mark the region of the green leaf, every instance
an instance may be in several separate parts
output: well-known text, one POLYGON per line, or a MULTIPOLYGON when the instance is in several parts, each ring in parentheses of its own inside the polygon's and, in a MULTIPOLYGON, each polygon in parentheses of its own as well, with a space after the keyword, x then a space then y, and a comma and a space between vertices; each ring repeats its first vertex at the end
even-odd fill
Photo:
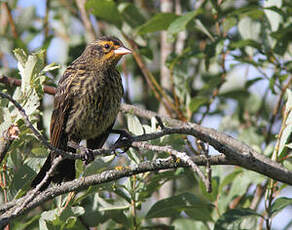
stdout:
MULTIPOLYGON (((178 230, 187 229, 191 229, 206 230, 210 230, 210 228, 205 225, 207 224, 200 221, 195 221, 191 219, 181 218, 180 219, 176 219, 172 222, 172 226, 174 226, 174 229, 178 230)), ((168 228, 167 228, 165 229, 170 229, 168 228)))
POLYGON ((231 42, 229 46, 232 49, 244 48, 244 47, 248 46, 256 48, 256 49, 261 50, 261 44, 251 39, 245 39, 247 40, 242 40, 234 42, 231 42))
POLYGON ((292 149, 292 143, 290 143, 286 145, 288 148, 292 149))
MULTIPOLYGON (((82 216, 82 218, 89 227, 93 227, 98 225, 101 221, 102 223, 102 214, 98 211, 99 207, 99 204, 97 199, 98 197, 98 193, 94 193, 92 196, 88 196, 88 194, 85 199, 82 200, 82 204, 81 204, 85 211, 85 212, 82 216)), ((81 201, 76 201, 79 202, 81 201)))
POLYGON ((12 181, 10 183, 10 187, 9 191, 10 193, 13 197, 17 195, 21 188, 22 189, 26 190, 26 185, 30 183, 30 177, 31 179, 33 175, 34 177, 34 172, 31 168, 26 165, 21 166, 23 167, 19 167, 19 169, 14 172, 12 181))
POLYGON ((129 218, 122 212, 124 211, 117 210, 114 210, 110 211, 106 213, 109 217, 109 219, 113 219, 116 222, 120 224, 125 228, 123 229, 130 229, 130 227, 129 218))
POLYGON ((156 31, 166 30, 168 27, 178 16, 173 13, 158 13, 149 20, 144 24, 139 27, 138 28, 137 33, 141 35, 149 33, 158 32, 156 31))
POLYGON ((243 221, 250 217, 260 217, 261 215, 250 209, 233 209, 224 213, 216 222, 214 228, 214 230, 226 230, 243 229, 239 226, 243 223, 243 221))
MULTIPOLYGON (((27 115, 31 115, 35 113, 36 113, 38 106, 39 108, 40 103, 40 99, 37 94, 35 90, 32 90, 29 95, 28 94, 24 101, 25 104, 22 103, 22 105, 24 109, 25 110, 27 115)), ((19 117, 22 118, 22 116, 19 117)))
MULTIPOLYGON (((260 49, 261 45, 255 41, 259 41, 259 37, 261 28, 261 24, 257 21, 253 20, 249 17, 245 17, 241 19, 238 24, 238 29, 240 34, 243 39, 244 40, 248 40, 249 42, 250 43, 245 45, 248 46, 252 46, 244 48, 249 55, 250 56, 252 56, 254 52, 254 49, 252 48, 250 47, 254 47, 258 49, 260 49)), ((237 46, 242 45, 243 45, 240 40, 238 43, 237 41, 237 46)))
POLYGON ((42 73, 44 73, 60 68, 60 66, 55 63, 51 63, 47 65, 43 68, 42 73))
POLYGON ((153 60, 153 53, 152 49, 151 49, 148 47, 144 47, 139 49, 139 53, 143 56, 151 60, 153 60))
POLYGON ((111 0, 89 0, 85 5, 86 9, 92 12, 95 16, 115 25, 119 28, 121 28, 122 24, 122 19, 120 14, 118 10, 115 2, 111 0))
POLYGON ((39 146, 39 147, 34 148, 30 151, 36 156, 47 156, 48 154, 48 149, 43 146, 39 146))
MULTIPOLYGON (((289 170, 292 170, 292 159, 290 158, 287 159, 283 162, 283 166, 289 170)), ((291 150, 292 148, 292 143, 291 145, 291 150)))
POLYGON ((95 160, 88 165, 86 167, 81 173, 82 173, 82 176, 87 176, 95 174, 104 170, 109 167, 112 163, 112 162, 115 158, 115 154, 104 157, 99 157, 95 158, 95 160))
POLYGON ((183 210, 188 216, 189 216, 193 219, 197 220, 208 221, 212 220, 211 213, 212 209, 212 205, 207 202, 202 200, 196 196, 192 194, 188 193, 184 193, 179 195, 164 199, 157 202, 151 207, 146 216, 146 218, 172 217, 175 217, 180 215, 183 210))
POLYGON ((225 98, 230 98, 239 100, 243 98, 248 98, 249 96, 249 92, 245 90, 241 89, 233 89, 233 90, 222 93, 221 92, 219 96, 225 98))
POLYGON ((199 108, 201 106, 207 103, 209 99, 206 97, 199 96, 192 98, 189 104, 189 108, 191 111, 192 112, 196 112, 199 108))
MULTIPOLYGON (((292 113, 292 91, 291 89, 287 89, 286 93, 287 99, 287 101, 285 105, 285 112, 286 114, 291 113, 292 113)), ((286 124, 291 124, 292 122, 292 117, 291 120, 288 120, 287 118, 286 124)))
POLYGON ((168 34, 172 36, 174 36, 178 34, 180 32, 186 29, 187 25, 189 24, 191 20, 203 12, 201 9, 199 10, 189 12, 184 15, 180 16, 177 18, 169 25, 168 30, 168 34))
POLYGON ((272 7, 281 8, 282 4, 282 0, 265 0, 263 3, 265 8, 264 11, 265 15, 266 13, 266 17, 267 17, 271 27, 271 29, 273 32, 278 30, 279 26, 282 21, 282 16, 277 12, 273 10, 267 9, 268 7, 272 7))
POLYGON ((274 215, 281 211, 283 209, 287 207, 288 206, 292 206, 292 198, 285 197, 281 197, 275 200, 275 201, 272 205, 271 210, 271 214, 275 214, 274 215))
POLYGON ((280 137, 279 147, 278 151, 280 159, 281 158, 284 156, 285 156, 287 146, 285 146, 289 143, 289 139, 292 133, 292 91, 289 89, 288 88, 286 94, 287 100, 285 104, 285 116, 287 116, 287 118, 284 125, 283 123, 282 125, 284 128, 280 137))
MULTIPOLYGON (((289 141, 289 137, 291 136, 292 132, 292 123, 291 123, 287 125, 284 129, 281 135, 280 140, 278 153, 280 158, 282 158, 284 155, 286 151, 285 152, 287 142, 289 141)), ((291 116, 292 118, 292 114, 291 112, 291 116)))
POLYGON ((20 49, 16 49, 13 51, 16 58, 22 67, 24 67, 26 62, 27 62, 28 56, 24 50, 20 49))
POLYGON ((240 196, 246 193, 248 188, 250 184, 254 184, 254 185, 262 183, 265 179, 265 178, 263 175, 256 173, 252 171, 245 170, 241 170, 243 171, 235 177, 231 185, 231 189, 229 191, 228 196, 228 200, 230 201, 234 199, 235 197, 240 196))
POLYGON ((212 43, 213 41, 214 43, 215 39, 213 36, 204 25, 199 19, 196 19, 195 22, 197 29, 198 29, 211 39, 212 43))
POLYGON ((97 200, 100 205, 99 211, 110 211, 127 210, 129 207, 129 203, 123 200, 116 202, 113 204, 107 200, 99 196, 98 195, 97 200))
POLYGON ((168 181, 172 180, 179 176, 178 174, 177 176, 175 171, 166 171, 164 172, 160 172, 159 174, 155 174, 151 176, 151 180, 149 180, 142 189, 139 194, 139 200, 141 200, 143 201, 148 198, 152 196, 155 191, 158 191, 161 186, 168 181))
POLYGON ((128 130, 132 133, 136 135, 142 135, 144 132, 143 127, 138 118, 138 117, 131 114, 127 114, 127 118, 128 130))
POLYGON ((257 19, 263 19, 264 13, 262 9, 260 8, 255 4, 247 4, 247 6, 245 7, 241 7, 235 10, 232 10, 230 14, 227 16, 232 17, 238 17, 240 15, 245 16, 243 17, 248 16, 256 20, 257 19))
POLYGON ((241 169, 237 169, 235 170, 226 176, 225 177, 222 182, 221 184, 220 182, 219 191, 217 192, 222 193, 223 189, 226 185, 231 184, 235 179, 242 171, 241 169))
POLYGON ((223 22, 223 31, 224 33, 228 33, 230 29, 236 25, 237 23, 237 19, 234 17, 230 17, 226 18, 223 22))
POLYGON ((206 187, 204 183, 203 184, 202 180, 199 181, 199 185, 202 192, 205 198, 207 198, 209 201, 214 202, 217 198, 219 186, 219 182, 220 178, 216 176, 212 178, 212 192, 210 193, 206 191, 206 187))
POLYGON ((123 18, 130 26, 134 28, 141 25, 145 23, 145 21, 146 21, 144 17, 136 6, 135 4, 129 3, 121 3, 118 8, 123 18))
POLYGON ((49 211, 46 211, 41 214, 40 223, 40 229, 80 229, 80 224, 78 227, 77 221, 77 217, 83 215, 85 212, 84 208, 80 206, 74 206, 76 207, 71 207, 64 209, 61 213, 61 210, 57 208, 49 211))
POLYGON ((245 89, 247 89, 253 85, 254 84, 258 82, 259 81, 264 80, 260 77, 259 77, 246 81, 245 85, 245 89))

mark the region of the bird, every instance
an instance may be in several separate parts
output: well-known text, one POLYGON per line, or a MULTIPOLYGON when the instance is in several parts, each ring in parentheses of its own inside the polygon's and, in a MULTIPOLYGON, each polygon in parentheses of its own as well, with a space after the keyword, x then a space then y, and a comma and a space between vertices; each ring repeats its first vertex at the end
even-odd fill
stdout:
MULTIPOLYGON (((120 59, 127 54, 131 54, 131 50, 125 47, 118 38, 109 36, 104 36, 88 44, 82 54, 68 66, 58 83, 54 100, 54 107, 51 118, 50 129, 50 142, 55 147, 65 151, 75 151, 72 147, 68 146, 68 142, 78 143, 82 140, 86 140, 87 148, 92 149, 97 149, 102 147, 111 132, 119 110, 122 96, 124 91, 123 89, 121 76, 116 67, 120 59)), ((57 166, 55 170, 45 183, 41 186, 40 191, 44 190, 49 186, 51 182, 59 184, 65 181, 75 180, 75 160, 64 158, 57 166)), ((33 189, 42 181, 48 171, 51 167, 52 162, 57 156, 56 152, 51 151, 44 164, 37 175, 30 184, 33 189)))

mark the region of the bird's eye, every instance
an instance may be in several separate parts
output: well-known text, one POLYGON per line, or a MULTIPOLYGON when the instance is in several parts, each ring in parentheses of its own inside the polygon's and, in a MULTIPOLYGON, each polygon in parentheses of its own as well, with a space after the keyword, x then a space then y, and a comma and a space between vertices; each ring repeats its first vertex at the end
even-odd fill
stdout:
POLYGON ((103 46, 107 49, 108 49, 110 48, 109 44, 105 44, 105 46, 103 46))

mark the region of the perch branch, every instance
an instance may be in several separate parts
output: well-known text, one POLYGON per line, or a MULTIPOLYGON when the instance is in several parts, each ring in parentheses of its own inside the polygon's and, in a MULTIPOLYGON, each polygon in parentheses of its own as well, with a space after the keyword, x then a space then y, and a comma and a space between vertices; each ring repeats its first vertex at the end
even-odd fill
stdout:
MULTIPOLYGON (((102 184, 110 182, 115 181, 124 177, 128 177, 142 173, 153 171, 156 171, 164 169, 171 169, 181 167, 189 167, 188 164, 182 161, 176 161, 170 157, 166 159, 158 159, 151 161, 146 161, 141 163, 137 165, 124 167, 121 169, 117 169, 107 170, 98 174, 93 175, 76 179, 72 181, 63 183, 49 188, 42 192, 37 194, 23 209, 22 208, 18 214, 19 216, 30 210, 38 206, 46 201, 54 198, 58 196, 69 192, 76 191, 81 191, 87 189, 89 186, 102 184)), ((18 208, 28 197, 31 194, 29 194, 19 199, 9 202, 0 206, 0 212, 5 212, 0 217, 0 229, 7 224, 17 216, 13 215, 14 210, 18 208)), ((236 164, 236 162, 228 160, 224 155, 219 156, 214 156, 210 158, 211 164, 216 165, 236 164)), ((191 159, 198 165, 206 165, 206 158, 203 156, 196 156, 191 159)))

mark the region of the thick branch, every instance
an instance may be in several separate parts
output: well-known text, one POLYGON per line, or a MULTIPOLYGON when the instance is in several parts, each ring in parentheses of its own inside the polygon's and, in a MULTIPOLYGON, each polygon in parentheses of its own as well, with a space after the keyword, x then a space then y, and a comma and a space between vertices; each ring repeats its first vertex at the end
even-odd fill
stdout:
MULTIPOLYGON (((196 124, 188 122, 184 122, 164 116, 160 116, 156 113, 133 106, 124 104, 120 107, 122 112, 132 113, 144 118, 149 119, 153 117, 158 117, 167 126, 172 128, 164 128, 160 131, 153 133, 133 137, 131 141, 136 143, 135 146, 140 142, 150 140, 172 134, 185 134, 194 136, 203 141, 208 143, 226 156, 212 157, 207 160, 209 164, 227 164, 238 165, 251 170, 255 171, 279 181, 292 185, 292 173, 278 163, 273 161, 258 153, 248 146, 223 133, 221 133, 213 129, 202 127, 196 124)), ((91 186, 116 180, 125 177, 145 172, 180 167, 187 167, 191 164, 186 161, 177 161, 175 162, 171 159, 157 159, 157 160, 144 162, 138 165, 117 170, 109 170, 96 175, 78 179, 70 182, 65 183, 59 186, 48 189, 32 198, 31 193, 19 200, 10 202, 0 207, 0 211, 10 210, 2 215, 0 219, 0 226, 4 226, 13 218, 37 206, 41 203, 62 194, 72 191, 78 191, 83 190, 91 186), (25 207, 22 206, 25 201, 25 207)), ((0 96, 9 100, 15 105, 22 115, 26 124, 43 144, 50 149, 68 158, 82 159, 81 155, 75 154, 57 149, 49 144, 44 138, 32 125, 22 107, 8 95, 0 92, 0 96)), ((114 146, 114 148, 93 150, 94 155, 105 155, 112 154, 112 151, 118 146, 114 146)), ((206 165, 206 156, 192 158, 195 164, 202 165, 206 165)), ((167 148, 162 151, 168 151, 167 148)))
MULTIPOLYGON (((167 159, 157 159, 153 161, 146 161, 139 164, 135 166, 129 166, 117 169, 109 170, 102 172, 102 173, 76 179, 72 181, 63 183, 59 186, 54 186, 36 195, 23 209, 19 211, 18 215, 21 215, 30 210, 38 206, 46 201, 63 194, 73 191, 81 191, 86 189, 92 185, 97 185, 110 182, 115 181, 124 177, 128 177, 134 175, 151 171, 156 171, 164 169, 171 169, 181 167, 189 167, 185 162, 173 160, 171 157, 167 159)), ((23 197, 17 200, 12 201, 0 206, 0 212, 8 210, 7 212, 3 214, 0 218, 0 229, 4 226, 14 218, 17 216, 12 215, 18 208, 30 195, 30 193, 23 197)), ((222 156, 214 156, 209 159, 212 165, 233 165, 237 163, 234 161, 227 160, 225 156, 221 155, 222 156)), ((198 165, 206 165, 206 158, 203 156, 196 156, 191 159, 198 165)))
MULTIPOLYGON (((256 171, 273 179, 292 185, 292 172, 291 172, 278 163, 273 161, 262 154, 260 154, 247 145, 223 133, 219 132, 214 129, 203 127, 194 123, 184 122, 164 116, 160 116, 156 113, 151 111, 145 110, 133 105, 121 104, 121 111, 123 112, 132 113, 142 118, 150 119, 153 117, 160 117, 163 122, 168 126, 175 127, 179 127, 180 130, 176 129, 168 130, 170 129, 165 129, 161 132, 167 132, 162 135, 178 133, 192 135, 203 141, 208 143, 214 147, 215 149, 224 154, 229 158, 237 161, 238 165, 250 170, 256 171)), ((33 130, 35 135, 39 138, 46 147, 64 156, 73 155, 70 157, 80 159, 82 156, 70 153, 66 154, 67 153, 50 145, 46 141, 29 122, 28 118, 20 105, 9 96, 0 92, 0 96, 8 99, 13 102, 25 119, 26 124, 33 130)), ((145 141, 145 139, 137 139, 134 141, 145 141)), ((101 153, 99 149, 98 151, 99 155, 101 153)), ((155 138, 162 137, 160 136, 156 136, 155 138)))
MULTIPOLYGON (((172 129, 169 134, 173 131, 176 133, 181 133, 191 135, 203 141, 208 143, 221 153, 225 154, 229 158, 227 159, 232 159, 238 162, 238 165, 250 170, 252 170, 269 177, 287 184, 292 185, 292 172, 282 166, 278 163, 266 157, 262 154, 257 153, 256 151, 247 145, 223 133, 219 132, 214 129, 203 127, 194 123, 184 122, 164 116, 160 116, 161 120, 167 125, 172 127, 176 127, 179 129, 172 129)), ((153 117, 159 116, 157 113, 139 108, 139 107, 131 105, 123 104, 121 107, 121 111, 125 113, 132 113, 138 116, 143 118, 150 119, 153 117)), ((168 129, 161 131, 163 132, 168 129)))
MULTIPOLYGON (((292 172, 291 172, 278 163, 271 160, 263 155, 258 153, 247 145, 223 133, 219 132, 214 129, 208 128, 189 122, 184 122, 164 116, 160 116, 154 112, 148 111, 132 105, 123 104, 121 107, 121 111, 131 113, 144 118, 149 119, 153 117, 159 117, 166 125, 180 128, 172 129, 165 129, 157 134, 152 134, 155 136, 148 137, 151 139, 140 139, 139 135, 135 141, 143 141, 161 137, 161 136, 169 134, 186 134, 194 136, 203 141, 208 143, 214 147, 215 149, 224 154, 230 159, 237 161, 238 165, 250 170, 256 171, 273 179, 292 185, 292 172)), ((62 151, 57 149, 49 144, 30 123, 25 112, 19 104, 9 96, 0 92, 0 96, 9 99, 19 110, 25 119, 26 124, 42 142, 48 148, 64 156, 68 157, 69 154, 71 158, 81 159, 82 156, 62 151)), ((111 150, 97 150, 99 155, 104 151, 107 153, 111 150)))

